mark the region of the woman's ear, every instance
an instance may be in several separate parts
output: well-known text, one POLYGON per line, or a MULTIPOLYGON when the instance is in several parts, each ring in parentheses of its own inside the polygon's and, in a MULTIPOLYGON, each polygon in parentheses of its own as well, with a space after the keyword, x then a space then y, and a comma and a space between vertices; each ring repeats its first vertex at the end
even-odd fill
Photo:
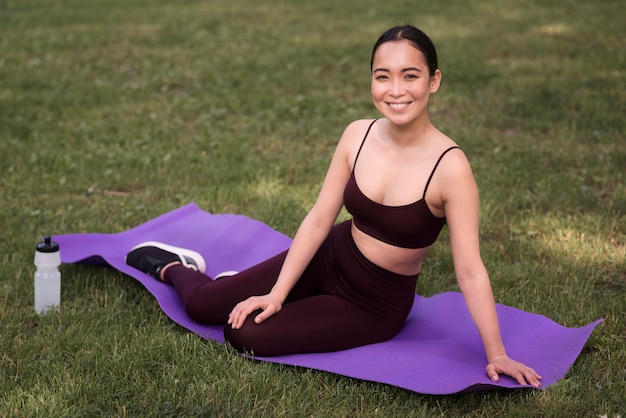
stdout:
POLYGON ((442 75, 441 71, 438 68, 435 72, 435 74, 431 77, 430 82, 430 93, 436 93, 438 90, 441 83, 442 75))

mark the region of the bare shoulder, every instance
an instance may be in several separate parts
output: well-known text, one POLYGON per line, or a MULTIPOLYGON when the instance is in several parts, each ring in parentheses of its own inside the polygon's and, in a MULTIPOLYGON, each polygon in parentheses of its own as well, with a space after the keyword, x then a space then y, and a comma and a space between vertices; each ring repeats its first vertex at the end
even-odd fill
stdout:
POLYGON ((461 148, 454 148, 447 152, 442 160, 438 170, 439 180, 438 184, 443 202, 460 201, 467 203, 467 199, 473 199, 478 196, 478 191, 471 166, 467 157, 461 148))
POLYGON ((452 176, 465 174, 469 171, 471 174, 471 167, 468 159, 464 151, 455 144, 453 144, 446 148, 445 154, 442 159, 441 170, 446 175, 452 176))
POLYGON ((361 140, 365 135, 370 126, 375 122, 375 119, 359 119, 361 120, 356 120, 350 123, 345 129, 342 136, 342 139, 346 138, 348 140, 361 140))
POLYGON ((441 161, 437 170, 439 175, 442 177, 454 177, 460 175, 467 174, 468 169, 471 175, 471 168, 467 156, 459 145, 449 137, 438 130, 436 138, 441 157, 441 161))
POLYGON ((433 188, 439 191, 439 195, 444 203, 454 196, 466 193, 474 193, 475 187, 475 182, 471 166, 465 152, 451 139, 441 133, 440 144, 439 143, 441 159, 437 169, 436 174, 433 179, 433 188))
POLYGON ((345 129, 338 144, 338 148, 348 155, 350 160, 354 159, 354 157, 366 133, 375 120, 373 119, 361 119, 351 122, 345 129))

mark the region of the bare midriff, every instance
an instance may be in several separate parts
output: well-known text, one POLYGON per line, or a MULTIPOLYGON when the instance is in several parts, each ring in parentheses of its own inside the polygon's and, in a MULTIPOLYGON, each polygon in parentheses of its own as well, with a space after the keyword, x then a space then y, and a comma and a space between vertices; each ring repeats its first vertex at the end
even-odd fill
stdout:
POLYGON ((428 251, 429 247, 415 249, 398 247, 381 241, 368 235, 360 230, 352 222, 351 231, 355 243, 360 252, 370 261, 374 264, 380 267, 397 274, 409 276, 416 275, 420 272, 422 261, 428 251))

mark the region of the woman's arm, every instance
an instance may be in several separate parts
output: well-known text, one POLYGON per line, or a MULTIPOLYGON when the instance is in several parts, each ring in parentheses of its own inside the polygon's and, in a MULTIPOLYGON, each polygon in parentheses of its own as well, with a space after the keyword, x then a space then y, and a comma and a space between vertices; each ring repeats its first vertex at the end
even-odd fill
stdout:
POLYGON ((441 182, 442 198, 448 226, 456 276, 470 313, 482 340, 488 364, 486 370, 492 380, 497 382, 500 372, 515 378, 520 384, 530 384, 538 387, 541 377, 532 369, 509 358, 501 338, 494 298, 488 274, 481 258, 479 244, 479 193, 468 161, 461 152, 453 152, 447 159, 441 182))
POLYGON ((252 297, 236 305, 229 318, 228 322, 234 328, 240 328, 248 315, 256 310, 261 309, 261 313, 254 319, 258 324, 280 310, 285 299, 327 236, 337 217, 343 205, 343 192, 350 175, 350 166, 349 161, 354 149, 355 140, 364 133, 367 126, 361 121, 357 121, 348 126, 344 132, 336 148, 320 192, 314 205, 302 222, 293 240, 276 283, 269 294, 257 297, 252 297))

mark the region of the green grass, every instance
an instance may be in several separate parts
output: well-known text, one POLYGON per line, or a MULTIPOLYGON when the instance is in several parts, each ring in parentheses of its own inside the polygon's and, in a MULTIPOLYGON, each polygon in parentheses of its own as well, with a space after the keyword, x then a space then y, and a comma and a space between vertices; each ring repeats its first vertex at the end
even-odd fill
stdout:
MULTIPOLYGON (((0 0, 0 265, 0 416, 447 416, 626 416, 626 186, 626 56, 625 3, 617 0, 387 1, 115 0, 98 1, 0 0), (418 25, 431 35, 438 48, 444 84, 430 106, 435 123, 458 142, 469 155, 482 193, 482 249, 498 301, 548 316, 572 328, 605 317, 565 379, 547 389, 431 396, 320 372, 249 361, 220 345, 202 340, 172 323, 140 284, 111 269, 74 265, 63 265, 62 311, 39 317, 33 312, 33 249, 41 234, 119 232, 194 200, 207 211, 244 213, 291 235, 314 200, 337 139, 350 120, 376 116, 369 95, 369 54, 376 37, 389 26, 407 23, 418 25)), ((417 290, 424 296, 456 288, 446 233, 430 253, 417 290)))

